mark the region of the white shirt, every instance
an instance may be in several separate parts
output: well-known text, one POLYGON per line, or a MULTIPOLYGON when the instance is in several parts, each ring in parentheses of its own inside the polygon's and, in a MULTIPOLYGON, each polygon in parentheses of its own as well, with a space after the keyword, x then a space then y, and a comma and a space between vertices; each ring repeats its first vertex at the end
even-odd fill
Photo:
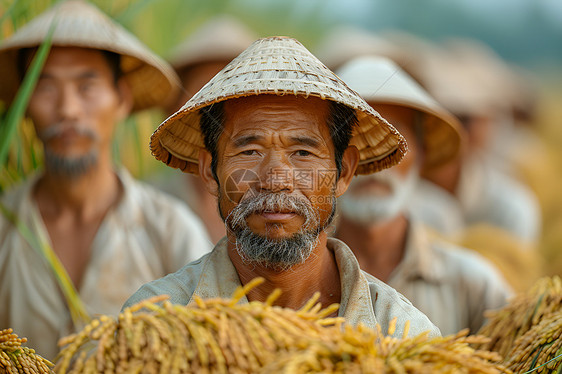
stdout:
MULTIPOLYGON (((99 314, 117 315, 122 305, 142 284, 175 271, 187 263, 207 253, 213 247, 200 221, 184 204, 134 179, 124 170, 117 174, 123 186, 123 196, 118 205, 106 214, 92 243, 91 258, 86 269, 78 292, 90 315, 99 314)), ((21 337, 27 337, 29 346, 48 359, 53 359, 58 352, 57 340, 72 332, 72 323, 65 299, 51 270, 43 259, 28 243, 12 223, 0 214, 0 329, 11 327, 21 337)), ((17 215, 18 219, 35 233, 42 232, 47 239, 48 234, 32 195, 33 187, 38 178, 34 177, 2 197, 3 204, 17 215)))

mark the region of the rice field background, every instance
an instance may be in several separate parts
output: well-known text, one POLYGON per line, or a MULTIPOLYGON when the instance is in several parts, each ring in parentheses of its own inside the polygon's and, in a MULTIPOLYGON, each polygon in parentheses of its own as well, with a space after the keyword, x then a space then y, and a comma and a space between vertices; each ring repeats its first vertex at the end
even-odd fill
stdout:
MULTIPOLYGON (((336 15, 328 15, 323 2, 313 1, 305 5, 297 0, 274 1, 210 0, 95 0, 91 1, 133 33, 159 55, 167 57, 173 47, 213 16, 224 13, 234 15, 244 22, 260 36, 281 34, 295 37, 311 50, 338 20, 336 15)), ((539 149, 523 149, 517 160, 519 171, 524 179, 537 195, 543 210, 543 233, 539 247, 541 255, 540 274, 562 274, 562 62, 539 61, 533 66, 527 65, 536 84, 538 95, 537 116, 533 126, 541 143, 539 149)), ((152 132, 164 118, 164 114, 157 109, 140 113, 124 121, 116 130, 114 146, 114 161, 127 167, 136 177, 143 179, 161 180, 179 172, 168 168, 151 157, 148 148, 148 140, 152 132)), ((42 166, 41 146, 35 137, 32 124, 25 118, 17 119, 13 137, 6 138, 10 123, 9 109, 0 103, 0 136, 8 141, 0 142, 0 154, 5 153, 6 157, 0 166, 0 192, 7 189, 42 166)), ((0 0, 0 41, 56 2, 52 0, 0 0)), ((361 3, 352 0, 349 4, 361 3)))

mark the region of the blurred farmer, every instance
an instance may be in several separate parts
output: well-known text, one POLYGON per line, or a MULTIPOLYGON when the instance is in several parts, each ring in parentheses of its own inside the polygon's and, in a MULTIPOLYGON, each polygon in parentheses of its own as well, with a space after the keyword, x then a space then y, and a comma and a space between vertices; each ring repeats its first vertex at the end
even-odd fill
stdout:
MULTIPOLYGON (((248 47, 257 37, 246 26, 232 16, 222 15, 213 18, 192 34, 174 49, 169 60, 181 79, 183 90, 180 90, 167 109, 170 114, 175 112, 233 59, 248 47)), ((192 207, 202 220, 205 225, 213 243, 217 243, 226 233, 225 226, 216 208, 216 198, 209 193, 201 180, 190 174, 183 174, 188 181, 187 189, 183 183, 179 183, 172 187, 176 190, 170 192, 180 196, 192 207)))
POLYGON ((399 133, 297 41, 286 37, 271 37, 256 41, 218 74, 178 111, 161 125, 151 139, 151 149, 156 158, 185 172, 198 173, 211 193, 217 197, 220 212, 228 228, 227 234, 208 255, 172 274, 144 286, 127 301, 126 306, 154 295, 169 294, 173 303, 189 304, 195 294, 205 298, 231 296, 236 288, 259 276, 267 279, 263 286, 250 292, 244 300, 264 300, 277 287, 283 291, 277 305, 298 309, 318 290, 322 306, 340 302, 339 314, 352 324, 363 323, 373 328, 378 322, 386 333, 391 318, 398 317, 397 334, 402 335, 406 320, 411 322, 410 333, 416 334, 429 329, 431 335, 439 334, 438 329, 406 299, 387 285, 362 271, 349 247, 339 240, 327 237, 327 230, 335 215, 335 198, 345 192, 354 174, 369 174, 396 164, 406 152, 406 143, 399 133))
POLYGON ((453 334, 464 328, 469 328, 473 334, 480 328, 484 321, 483 311, 502 307, 511 291, 492 265, 475 252, 430 238, 423 226, 409 215, 408 209, 410 198, 420 178, 420 170, 429 169, 446 161, 457 154, 460 142, 458 122, 443 109, 412 79, 390 60, 382 57, 361 57, 348 62, 336 73, 404 135, 409 145, 409 152, 399 164, 390 169, 368 176, 360 176, 353 180, 347 193, 339 198, 341 216, 336 233, 336 237, 349 244, 356 256, 362 269, 393 287, 403 294, 438 326, 443 334, 453 334))
POLYGON ((0 47, 2 100, 10 101, 38 46, 44 39, 54 19, 56 23, 52 47, 29 103, 27 112, 44 147, 44 170, 2 197, 3 214, 0 224, 0 328, 12 327, 19 334, 28 338, 30 346, 51 360, 57 352, 57 340, 72 331, 71 313, 75 318, 80 312, 80 297, 88 313, 116 314, 125 300, 142 284, 176 270, 183 264, 199 257, 210 250, 210 243, 199 220, 180 203, 136 181, 123 169, 115 170, 111 155, 112 134, 118 122, 126 118, 129 112, 147 108, 163 102, 176 88, 176 79, 172 70, 131 35, 94 7, 82 1, 67 1, 40 16, 21 29, 0 47), (48 256, 59 260, 79 295, 56 280, 62 275, 47 263, 48 256), (52 247, 41 255, 41 248, 52 247))
POLYGON ((467 227, 478 224, 488 224, 502 229, 525 243, 536 243, 540 235, 541 227, 540 209, 536 198, 530 189, 503 169, 506 162, 491 152, 493 143, 508 139, 498 139, 498 135, 513 121, 505 83, 493 67, 469 56, 476 53, 457 54, 441 49, 433 48, 425 53, 422 49, 412 56, 424 55, 425 64, 416 69, 417 78, 434 98, 461 121, 467 135, 458 155, 437 168, 422 171, 423 182, 419 184, 415 199, 416 211, 421 219, 445 234, 457 234, 467 227), (454 211, 460 212, 460 216, 455 216, 454 211))

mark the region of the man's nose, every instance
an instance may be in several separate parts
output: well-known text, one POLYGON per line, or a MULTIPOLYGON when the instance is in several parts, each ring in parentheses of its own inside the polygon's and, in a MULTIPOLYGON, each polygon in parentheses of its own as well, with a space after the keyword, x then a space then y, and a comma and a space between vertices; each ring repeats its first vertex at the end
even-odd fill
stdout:
POLYGON ((59 98, 58 107, 59 116, 60 116, 62 120, 73 120, 77 119, 82 109, 81 102, 78 92, 74 88, 70 87, 64 87, 62 90, 59 98))
POLYGON ((285 156, 271 152, 264 160, 261 166, 260 171, 261 190, 271 192, 282 192, 291 193, 294 189, 294 179, 293 181, 294 171, 292 166, 288 161, 285 156))

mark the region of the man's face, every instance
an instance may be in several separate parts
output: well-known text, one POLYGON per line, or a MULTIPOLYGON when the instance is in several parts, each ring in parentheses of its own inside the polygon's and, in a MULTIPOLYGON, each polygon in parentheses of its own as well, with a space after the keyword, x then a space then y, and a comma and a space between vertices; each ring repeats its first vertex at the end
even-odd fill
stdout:
POLYGON ((315 246, 319 234, 330 222, 333 216, 336 186, 336 168, 333 144, 327 124, 329 103, 317 98, 306 99, 288 96, 260 95, 225 102, 225 126, 218 143, 218 155, 217 176, 219 184, 219 210, 228 227, 237 238, 238 250, 246 260, 272 265, 277 268, 287 268, 306 259, 315 246))
POLYGON ((38 135, 44 144, 46 167, 53 172, 73 176, 79 175, 96 163, 100 152, 109 152, 112 133, 117 122, 125 117, 129 109, 129 104, 125 102, 107 60, 99 50, 79 48, 55 47, 50 52, 28 106, 28 113, 34 124, 38 135))
POLYGON ((347 193, 339 199, 341 212, 345 217, 362 225, 376 224, 393 218, 405 211, 409 200, 419 179, 419 167, 421 163, 420 154, 417 146, 418 142, 414 131, 415 111, 389 105, 372 105, 375 109, 405 137, 409 147, 409 151, 398 165, 374 174, 354 178, 347 193))

